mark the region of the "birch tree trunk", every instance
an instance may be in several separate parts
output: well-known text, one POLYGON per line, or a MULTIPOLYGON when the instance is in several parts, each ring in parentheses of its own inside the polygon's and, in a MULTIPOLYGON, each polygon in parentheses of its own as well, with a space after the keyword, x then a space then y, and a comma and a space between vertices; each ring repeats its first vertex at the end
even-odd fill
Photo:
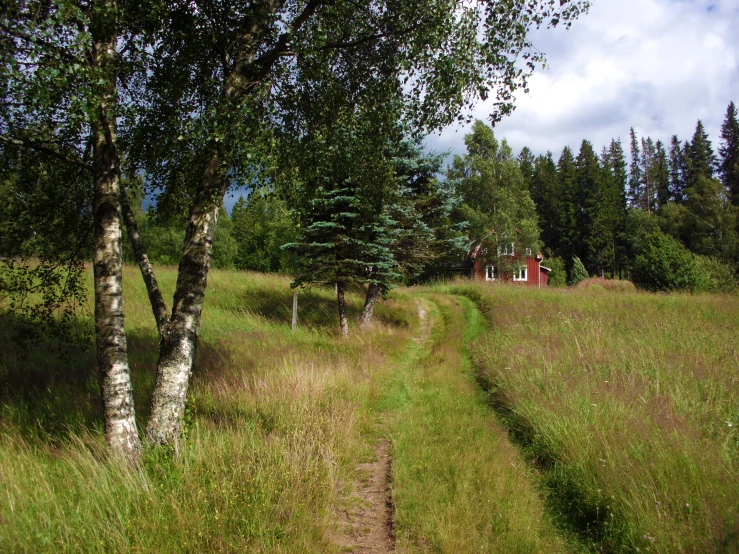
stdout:
POLYGON ((124 221, 126 226, 131 244, 146 287, 152 309, 160 336, 169 321, 169 315, 152 266, 148 257, 148 252, 141 236, 132 210, 123 186, 121 186, 121 198, 120 202, 124 221))
POLYGON ((114 108, 116 76, 115 72, 116 38, 114 30, 107 29, 101 35, 93 38, 93 60, 104 81, 97 118, 93 123, 94 225, 94 265, 95 319, 97 365, 100 375, 106 440, 114 452, 131 459, 139 458, 141 448, 136 423, 124 322, 122 287, 122 233, 120 219, 120 161, 117 149, 114 108))
POLYGON ((341 333, 343 338, 348 339, 349 334, 348 322, 345 299, 345 284, 341 279, 337 279, 336 286, 337 300, 341 333))
POLYGON ((160 335, 160 348, 155 389, 152 398, 152 409, 146 432, 147 439, 150 443, 165 445, 175 442, 181 431, 181 423, 184 412, 188 388, 197 346, 211 252, 218 212, 224 195, 227 179, 223 173, 220 156, 215 153, 204 175, 202 185, 191 214, 178 270, 178 277, 170 321, 164 326, 160 335))
POLYGON ((381 289, 379 285, 372 282, 368 287, 364 306, 363 310, 358 319, 358 327, 361 329, 366 329, 370 324, 373 316, 375 304, 381 297, 381 289))

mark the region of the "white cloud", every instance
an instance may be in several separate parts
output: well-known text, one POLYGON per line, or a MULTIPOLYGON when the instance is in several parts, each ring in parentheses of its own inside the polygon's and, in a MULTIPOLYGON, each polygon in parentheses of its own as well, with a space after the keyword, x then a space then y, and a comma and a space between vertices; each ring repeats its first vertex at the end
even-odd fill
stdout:
MULTIPOLYGON (((538 154, 551 150, 557 158, 565 144, 577 150, 582 139, 589 139, 598 150, 616 137, 627 143, 629 128, 633 126, 639 135, 667 141, 676 133, 682 140, 692 137, 697 119, 702 120, 715 147, 718 143, 720 126, 729 101, 739 102, 739 0, 593 0, 590 12, 574 23, 571 29, 539 30, 533 36, 534 45, 547 54, 548 68, 536 72, 530 83, 530 95, 519 94, 516 112, 497 126, 496 136, 507 139, 516 152, 526 144, 538 154)), ((462 153, 465 129, 454 127, 428 139, 428 148, 462 153)), ((474 111, 476 118, 485 119, 490 110, 483 102, 474 111)))

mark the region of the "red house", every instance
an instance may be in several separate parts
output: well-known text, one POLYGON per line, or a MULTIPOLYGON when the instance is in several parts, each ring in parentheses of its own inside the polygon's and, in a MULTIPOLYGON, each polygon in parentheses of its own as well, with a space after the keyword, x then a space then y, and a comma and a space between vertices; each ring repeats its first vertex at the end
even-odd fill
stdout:
POLYGON ((497 257, 491 257, 483 247, 482 244, 478 244, 470 253, 472 264, 472 275, 474 279, 492 282, 498 281, 537 287, 548 287, 548 275, 551 269, 541 265, 543 258, 539 252, 534 256, 531 249, 516 249, 515 243, 509 243, 503 248, 499 248, 497 257), (503 257, 507 257, 505 265, 509 267, 514 266, 512 271, 500 271, 500 262, 503 257))

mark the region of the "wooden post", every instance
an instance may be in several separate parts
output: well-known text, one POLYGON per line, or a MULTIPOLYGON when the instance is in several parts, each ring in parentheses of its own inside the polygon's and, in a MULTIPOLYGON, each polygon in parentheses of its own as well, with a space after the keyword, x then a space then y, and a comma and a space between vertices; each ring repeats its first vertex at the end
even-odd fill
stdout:
POLYGON ((297 328, 298 301, 298 293, 296 289, 293 296, 293 302, 292 325, 292 332, 295 333, 297 328))

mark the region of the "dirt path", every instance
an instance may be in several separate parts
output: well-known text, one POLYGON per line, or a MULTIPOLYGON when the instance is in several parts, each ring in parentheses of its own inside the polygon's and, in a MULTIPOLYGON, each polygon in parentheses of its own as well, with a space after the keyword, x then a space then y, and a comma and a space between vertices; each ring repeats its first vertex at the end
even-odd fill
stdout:
MULTIPOLYGON (((377 444, 374 461, 357 465, 361 478, 355 485, 354 496, 356 508, 345 511, 340 523, 340 533, 336 540, 343 552, 374 554, 391 553, 395 551, 394 527, 394 509, 392 504, 391 473, 392 460, 390 442, 383 437, 377 444)), ((413 339, 417 344, 424 344, 430 336, 431 323, 424 302, 418 301, 418 314, 420 325, 419 336, 413 339)))
POLYGON ((358 464, 357 468, 362 476, 354 494, 357 498, 357 508, 346 512, 342 531, 338 539, 342 551, 360 554, 382 554, 394 552, 393 519, 393 510, 389 486, 390 480, 391 464, 390 443, 383 438, 376 447, 376 459, 372 462, 358 464))

